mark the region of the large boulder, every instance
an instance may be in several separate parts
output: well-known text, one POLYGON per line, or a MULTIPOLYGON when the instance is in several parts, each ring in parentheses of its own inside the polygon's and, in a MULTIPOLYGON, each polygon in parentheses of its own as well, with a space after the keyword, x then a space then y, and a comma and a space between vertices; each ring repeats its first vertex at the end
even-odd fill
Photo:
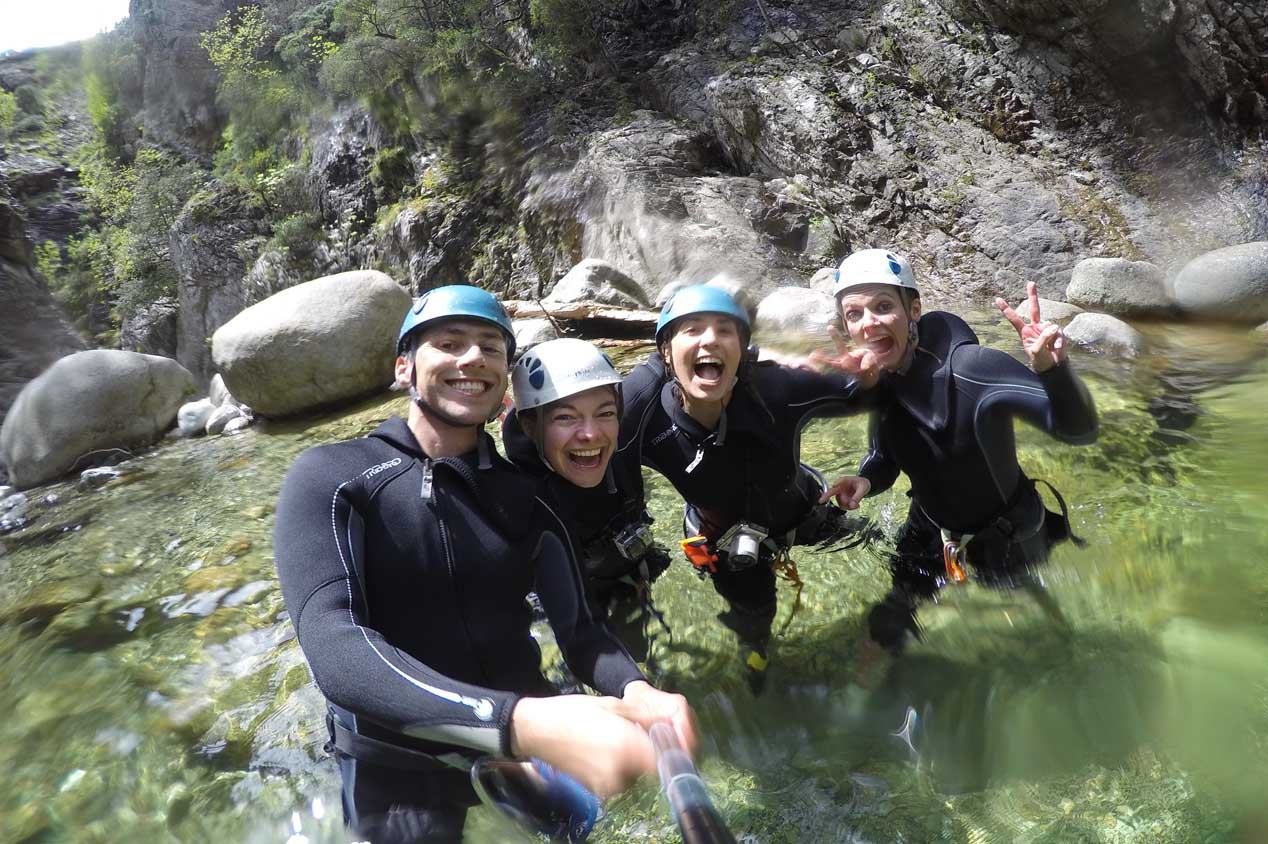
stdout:
POLYGON ((92 461, 93 452, 132 449, 151 443, 170 427, 185 397, 194 391, 193 374, 171 359, 117 350, 89 350, 64 357, 23 388, 0 429, 0 458, 8 467, 12 483, 24 488, 47 482, 92 461))
POLYGON ((317 279, 280 292, 245 310, 217 330, 212 339, 212 357, 230 393, 260 414, 275 417, 286 416, 364 396, 386 386, 391 379, 397 333, 411 297, 388 275, 375 271, 352 271, 317 279))
POLYGON ((757 307, 755 332, 767 337, 778 336, 786 338, 790 335, 823 339, 827 337, 827 329, 835 315, 835 301, 831 295, 820 290, 800 287, 781 287, 764 297, 757 307))
POLYGON ((596 302, 609 305, 641 309, 649 308, 650 303, 647 295, 637 282, 608 262, 600 259, 590 258, 578 263, 557 283, 543 301, 546 306, 586 302, 596 302))
POLYGON ((1174 299, 1186 313, 1203 318, 1250 323, 1258 323, 1268 319, 1268 240, 1230 246, 1205 253, 1186 264, 1174 278, 1174 299))
POLYGON ((1104 351, 1117 350, 1135 354, 1144 348, 1144 337, 1128 324, 1112 316, 1104 314, 1086 312, 1076 316, 1064 329, 1064 333, 1070 341, 1104 351))
POLYGON ((1120 258, 1089 258, 1081 261, 1074 267, 1071 281, 1066 290, 1066 299, 1079 307, 1123 317, 1164 317, 1172 314, 1175 308, 1166 293, 1163 272, 1150 262, 1128 260, 1120 258))

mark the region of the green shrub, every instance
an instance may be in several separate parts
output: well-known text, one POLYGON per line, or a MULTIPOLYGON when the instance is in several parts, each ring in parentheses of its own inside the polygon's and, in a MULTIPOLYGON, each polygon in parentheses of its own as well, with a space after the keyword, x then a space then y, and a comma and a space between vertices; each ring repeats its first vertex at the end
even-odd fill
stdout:
POLYGON ((414 167, 408 150, 398 146, 380 150, 375 154, 369 176, 377 200, 380 204, 392 202, 401 195, 405 188, 414 179, 414 167))
POLYGON ((8 135, 14 123, 16 117, 19 112, 16 98, 13 94, 0 89, 0 137, 4 137, 8 135))
POLYGON ((293 257, 302 258, 310 256, 323 236, 320 219, 317 215, 309 212, 289 215, 275 224, 269 246, 283 250, 293 257))

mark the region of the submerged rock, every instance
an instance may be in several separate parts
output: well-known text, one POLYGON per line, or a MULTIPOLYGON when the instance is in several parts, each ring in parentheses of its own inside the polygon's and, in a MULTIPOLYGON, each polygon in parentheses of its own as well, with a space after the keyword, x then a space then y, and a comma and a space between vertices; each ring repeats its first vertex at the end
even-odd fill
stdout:
POLYGON ((391 379, 397 333, 411 297, 386 274, 375 271, 355 271, 324 277, 284 290, 245 310, 217 330, 212 339, 212 356, 225 384, 235 397, 265 416, 285 416, 360 397, 386 387, 391 379))
POLYGON ((66 356, 24 387, 0 429, 0 459, 7 465, 14 485, 25 488, 49 481, 94 460, 94 452, 132 449, 152 443, 171 425, 184 398, 193 391, 193 375, 173 359, 116 350, 91 350, 66 356))
POLYGON ((1230 246, 1205 253, 1195 258, 1183 267, 1174 279, 1174 296, 1177 303, 1186 313, 1199 317, 1248 323, 1258 323, 1268 319, 1268 240, 1230 246))
POLYGON ((81 490, 94 489, 102 486, 108 482, 121 476, 122 472, 112 467, 93 467, 80 473, 78 486, 81 490))
POLYGON ((1086 312, 1076 316, 1063 330, 1068 339, 1081 345, 1090 346, 1105 350, 1110 349, 1125 350, 1133 354, 1140 352, 1144 346, 1144 337, 1128 324, 1112 316, 1104 314, 1086 312))

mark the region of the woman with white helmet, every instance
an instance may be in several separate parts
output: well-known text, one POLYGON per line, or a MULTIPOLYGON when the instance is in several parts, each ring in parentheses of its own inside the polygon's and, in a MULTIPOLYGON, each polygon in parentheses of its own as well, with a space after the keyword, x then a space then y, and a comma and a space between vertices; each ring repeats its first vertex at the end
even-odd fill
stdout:
MULTIPOLYGON (((729 606, 718 618, 739 637, 747 682, 756 694, 764 687, 776 601, 776 566, 787 562, 790 547, 841 538, 848 527, 842 513, 822 500, 824 485, 816 473, 800 462, 800 432, 806 423, 815 416, 837 416, 864 410, 875 372, 863 377, 792 369, 756 360, 750 346, 750 316, 729 293, 715 286, 697 285, 680 289, 664 305, 656 330, 657 350, 625 378, 621 453, 638 454, 640 463, 661 473, 687 502, 684 549, 700 576, 707 577, 729 606)), ((871 354, 865 351, 839 362, 859 374, 868 370, 871 354)))
POLYGON ((964 580, 966 561, 984 581, 1000 585, 1031 584, 1031 568, 1046 559, 1050 545, 1072 536, 1062 499, 1060 515, 1049 511, 1017 461, 1013 422, 1018 417, 1065 442, 1084 445, 1097 439, 1097 417, 1091 396, 1067 360, 1065 339, 1057 325, 1041 321, 1036 285, 1028 284, 1028 324, 1000 298, 995 303, 1018 332, 1031 368, 1002 352, 981 346, 971 328, 956 315, 938 311, 923 313, 914 275, 906 259, 885 249, 866 249, 848 256, 839 267, 834 292, 845 329, 856 347, 870 351, 888 374, 876 392, 882 400, 872 416, 870 450, 862 462, 859 476, 840 479, 829 491, 854 501, 889 489, 902 471, 910 477, 912 502, 892 561, 893 589, 868 617, 871 639, 894 654, 900 651, 909 637, 920 635, 915 613, 918 601, 931 597, 947 580, 964 580))
POLYGON ((656 614, 650 600, 650 584, 669 566, 666 551, 652 542, 640 468, 636 454, 617 455, 621 409, 621 377, 605 354, 586 341, 566 338, 538 344, 523 355, 511 374, 515 407, 503 425, 503 439, 509 458, 521 468, 545 480, 551 503, 574 532, 593 607, 603 610, 634 658, 647 659, 647 626, 656 614))

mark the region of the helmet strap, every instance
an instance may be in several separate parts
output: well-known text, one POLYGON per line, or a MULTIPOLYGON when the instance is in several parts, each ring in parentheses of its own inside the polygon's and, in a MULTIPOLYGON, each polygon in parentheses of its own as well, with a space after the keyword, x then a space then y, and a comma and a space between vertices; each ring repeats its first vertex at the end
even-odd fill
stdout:
POLYGON ((418 407, 421 412, 445 425, 455 428, 464 428, 473 427, 482 428, 484 423, 465 423, 445 414, 428 404, 422 397, 416 386, 416 368, 411 361, 410 368, 410 378, 409 395, 412 403, 418 407))
POLYGON ((917 321, 909 318, 908 325, 908 341, 902 362, 896 370, 899 375, 905 374, 909 369, 914 359, 919 342, 919 333, 917 321))

